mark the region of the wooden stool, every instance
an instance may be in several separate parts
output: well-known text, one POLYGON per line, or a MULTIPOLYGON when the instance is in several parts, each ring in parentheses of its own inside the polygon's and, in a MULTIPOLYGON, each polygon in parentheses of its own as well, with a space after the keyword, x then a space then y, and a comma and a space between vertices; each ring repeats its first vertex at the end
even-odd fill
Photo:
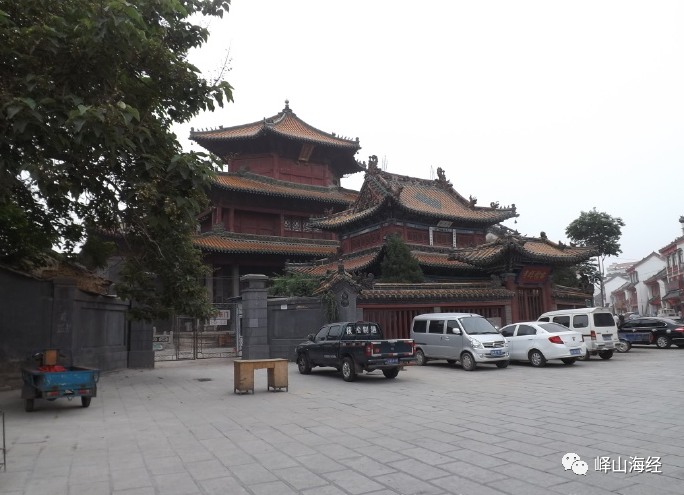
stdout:
POLYGON ((288 392, 288 378, 287 359, 266 359, 246 360, 236 359, 234 362, 234 393, 242 394, 251 392, 254 393, 254 370, 259 369, 267 369, 267 386, 269 391, 275 392, 284 389, 288 392))

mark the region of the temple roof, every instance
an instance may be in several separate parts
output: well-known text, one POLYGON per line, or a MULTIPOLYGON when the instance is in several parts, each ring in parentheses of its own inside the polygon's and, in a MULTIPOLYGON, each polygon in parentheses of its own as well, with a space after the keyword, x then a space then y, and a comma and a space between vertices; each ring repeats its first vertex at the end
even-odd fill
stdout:
POLYGON ((502 287, 497 287, 486 281, 475 281, 473 282, 449 283, 396 284, 384 283, 375 283, 371 289, 363 289, 357 299, 363 303, 377 302, 375 303, 405 300, 412 301, 441 301, 453 303, 459 301, 481 301, 510 300, 515 293, 502 287))
POLYGON ((571 300, 575 300, 580 301, 591 297, 591 294, 583 292, 581 289, 566 286, 554 285, 553 289, 552 294, 555 299, 571 300))
POLYGON ((194 244, 204 250, 221 253, 244 254, 266 254, 291 255, 317 257, 329 256, 335 253, 339 245, 337 241, 293 238, 287 238, 276 236, 267 236, 229 232, 220 229, 216 229, 193 239, 194 244))
POLYGON ((519 257, 528 262, 538 262, 565 265, 570 265, 582 262, 597 254, 594 248, 586 247, 567 246, 561 243, 556 243, 544 238, 535 238, 509 235, 498 239, 492 242, 469 248, 455 248, 450 255, 450 259, 464 262, 481 267, 486 267, 496 265, 514 257, 519 257))
MULTIPOLYGON (((347 254, 334 259, 324 259, 314 263, 287 264, 286 268, 292 270, 313 275, 325 275, 333 271, 337 271, 341 263, 346 271, 354 272, 366 269, 379 260, 384 246, 375 246, 352 254, 347 254)), ((409 244, 408 246, 413 256, 417 259, 419 264, 423 267, 447 268, 452 270, 472 272, 479 271, 479 268, 460 261, 453 261, 448 259, 449 254, 443 249, 432 249, 428 246, 409 244)))
POLYGON ((256 139, 263 136, 274 136, 302 143, 307 143, 343 151, 345 156, 343 173, 354 173, 364 169, 354 158, 355 153, 361 148, 358 138, 352 139, 339 136, 334 133, 326 133, 302 121, 290 108, 287 100, 284 108, 279 114, 252 123, 229 127, 222 126, 217 129, 195 131, 191 129, 190 138, 209 150, 223 157, 227 152, 234 151, 237 143, 256 139))
POLYGON ((355 201, 359 192, 338 187, 314 186, 279 180, 243 171, 235 172, 219 173, 214 180, 216 186, 226 190, 247 192, 249 193, 288 198, 313 199, 325 202, 347 205, 355 201))
POLYGON ((312 225, 326 230, 336 230, 370 216, 382 209, 386 205, 393 204, 408 213, 422 217, 427 217, 435 220, 456 222, 459 226, 490 226, 517 215, 515 206, 500 208, 494 203, 489 207, 475 207, 476 199, 466 199, 454 190, 450 183, 445 177, 442 169, 438 169, 439 178, 434 180, 422 179, 394 174, 380 170, 377 166, 377 157, 371 157, 362 188, 355 202, 346 211, 312 220, 312 225))

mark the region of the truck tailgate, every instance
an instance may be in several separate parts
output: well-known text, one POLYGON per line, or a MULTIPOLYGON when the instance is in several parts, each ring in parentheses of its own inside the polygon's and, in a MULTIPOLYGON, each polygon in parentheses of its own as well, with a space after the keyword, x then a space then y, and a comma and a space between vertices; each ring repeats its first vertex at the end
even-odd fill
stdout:
POLYGON ((412 340, 406 339, 397 339, 395 340, 391 340, 371 341, 370 343, 372 347, 371 354, 374 357, 391 357, 412 356, 414 352, 414 345, 412 340))

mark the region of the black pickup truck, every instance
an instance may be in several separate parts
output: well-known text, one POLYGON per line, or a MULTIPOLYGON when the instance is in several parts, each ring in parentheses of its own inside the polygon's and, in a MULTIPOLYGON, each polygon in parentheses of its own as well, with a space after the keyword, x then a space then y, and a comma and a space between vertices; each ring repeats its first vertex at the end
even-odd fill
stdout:
POLYGON ((315 334, 309 334, 309 340, 296 346, 296 356, 299 372, 303 374, 310 374, 313 367, 333 367, 341 371, 344 380, 350 382, 355 380, 358 373, 365 371, 381 370, 386 378, 394 379, 402 368, 415 362, 415 347, 412 340, 406 339, 383 340, 380 326, 373 322, 359 321, 357 322, 338 322, 325 325, 315 334))

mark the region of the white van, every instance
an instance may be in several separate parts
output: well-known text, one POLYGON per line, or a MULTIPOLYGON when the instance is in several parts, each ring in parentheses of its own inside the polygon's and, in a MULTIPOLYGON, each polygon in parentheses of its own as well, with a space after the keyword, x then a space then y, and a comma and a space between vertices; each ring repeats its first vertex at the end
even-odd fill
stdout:
POLYGON ((416 316, 413 320, 410 335, 415 342, 416 352, 416 361, 418 365, 425 365, 429 360, 442 359, 451 364, 459 362, 464 370, 472 371, 481 363, 494 363, 500 368, 508 367, 509 361, 508 342, 487 319, 477 314, 465 313, 430 313, 416 316))
POLYGON ((570 329, 582 333, 588 352, 580 359, 588 360, 591 355, 597 355, 603 359, 611 359, 619 341, 617 324, 611 311, 606 308, 590 307, 546 312, 539 317, 538 321, 558 323, 570 329))

